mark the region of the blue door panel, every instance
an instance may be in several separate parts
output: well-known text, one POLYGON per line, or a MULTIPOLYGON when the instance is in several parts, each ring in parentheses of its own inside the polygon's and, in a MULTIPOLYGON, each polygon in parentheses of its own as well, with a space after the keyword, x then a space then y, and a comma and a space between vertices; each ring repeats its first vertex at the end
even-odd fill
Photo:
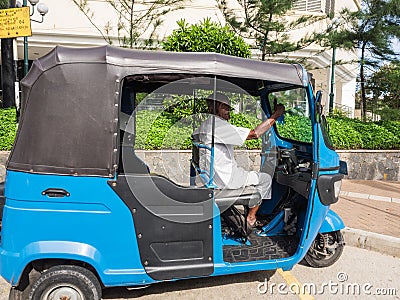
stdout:
POLYGON ((1 260, 8 263, 3 268, 8 267, 9 271, 1 272, 9 275, 5 277, 15 283, 26 264, 35 259, 46 258, 53 258, 61 258, 76 259, 88 262, 95 267, 105 285, 116 285, 124 283, 140 284, 155 282, 146 275, 140 261, 132 215, 127 207, 115 194, 107 184, 108 178, 63 176, 30 174, 17 172, 8 172, 6 184, 6 203, 4 211, 1 251, 1 260), (70 193, 70 197, 52 198, 41 194, 47 188, 61 188, 66 190, 70 193), (22 209, 24 218, 20 218, 22 209))

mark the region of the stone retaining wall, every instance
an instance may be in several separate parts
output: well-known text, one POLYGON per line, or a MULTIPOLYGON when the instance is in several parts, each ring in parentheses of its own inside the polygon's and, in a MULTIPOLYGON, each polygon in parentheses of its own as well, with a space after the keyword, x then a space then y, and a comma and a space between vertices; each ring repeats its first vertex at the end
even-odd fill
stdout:
POLYGON ((10 152, 4 151, 0 151, 0 182, 4 181, 5 173, 5 166, 9 153, 10 152))
MULTIPOLYGON (((341 160, 347 161, 349 174, 347 179, 370 180, 381 180, 400 181, 400 150, 392 151, 358 150, 348 151, 340 150, 336 152, 340 155, 341 160)), ((176 182, 188 184, 189 180, 189 171, 191 151, 177 151, 165 150, 163 151, 137 151, 138 156, 147 163, 150 168, 151 172, 167 176, 176 182)), ((248 170, 259 170, 260 158, 259 151, 254 150, 250 151, 241 150, 234 153, 238 164, 248 170)), ((0 181, 4 181, 5 171, 5 165, 9 152, 5 151, 0 151, 0 181)))
POLYGON ((381 180, 400 181, 400 150, 388 150, 384 151, 376 150, 354 150, 350 151, 346 150, 337 150, 341 160, 347 161, 349 174, 348 179, 371 180, 381 180))

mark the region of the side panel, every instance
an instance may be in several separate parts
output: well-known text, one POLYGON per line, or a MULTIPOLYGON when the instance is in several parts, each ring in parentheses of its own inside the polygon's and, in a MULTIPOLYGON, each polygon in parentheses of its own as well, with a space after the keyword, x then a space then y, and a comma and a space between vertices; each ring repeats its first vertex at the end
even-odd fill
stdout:
POLYGON ((156 282, 146 274, 141 263, 132 216, 128 208, 107 184, 108 178, 61 176, 39 175, 8 171, 6 185, 6 203, 4 207, 2 236, 0 251, 0 274, 9 282, 14 285, 18 282, 24 268, 33 260, 50 258, 71 259, 80 260, 92 265, 96 270, 105 286, 146 284, 156 282), (52 198, 41 193, 49 188, 63 189, 69 192, 70 196, 52 198))
POLYGON ((178 186, 166 178, 160 176, 140 175, 119 175, 117 181, 110 182, 111 186, 131 210, 136 227, 141 260, 148 275, 157 280, 167 280, 187 277, 211 275, 214 271, 213 264, 213 208, 212 191, 204 188, 190 188, 178 186))

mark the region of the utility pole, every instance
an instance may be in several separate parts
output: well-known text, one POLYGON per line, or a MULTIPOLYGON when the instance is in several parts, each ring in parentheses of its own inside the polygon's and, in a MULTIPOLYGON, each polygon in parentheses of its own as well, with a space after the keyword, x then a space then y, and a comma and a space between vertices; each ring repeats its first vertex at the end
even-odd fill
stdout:
POLYGON ((329 112, 331 113, 333 112, 334 102, 334 94, 335 76, 335 71, 336 49, 334 46, 332 49, 332 54, 331 73, 331 81, 330 85, 329 104, 329 112))
MULTIPOLYGON (((7 38, 5 39, 1 39, 1 56, 2 66, 1 71, 3 98, 3 102, 2 104, 3 108, 6 108, 15 106, 15 97, 16 67, 14 60, 13 42, 13 38, 7 38)), ((15 0, 9 0, 9 7, 14 9, 15 5, 15 0)))

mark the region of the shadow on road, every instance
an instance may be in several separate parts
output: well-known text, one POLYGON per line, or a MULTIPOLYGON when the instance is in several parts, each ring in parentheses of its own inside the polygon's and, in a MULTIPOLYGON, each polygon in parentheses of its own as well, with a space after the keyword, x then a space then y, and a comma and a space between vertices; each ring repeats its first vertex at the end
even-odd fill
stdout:
POLYGON ((275 274, 275 270, 271 271, 262 271, 231 275, 202 278, 189 279, 170 282, 156 283, 146 288, 134 290, 129 290, 123 287, 109 288, 103 290, 103 299, 131 298, 135 298, 147 295, 155 295, 170 292, 185 290, 198 289, 233 284, 247 282, 264 282, 266 278, 268 280, 275 274))

